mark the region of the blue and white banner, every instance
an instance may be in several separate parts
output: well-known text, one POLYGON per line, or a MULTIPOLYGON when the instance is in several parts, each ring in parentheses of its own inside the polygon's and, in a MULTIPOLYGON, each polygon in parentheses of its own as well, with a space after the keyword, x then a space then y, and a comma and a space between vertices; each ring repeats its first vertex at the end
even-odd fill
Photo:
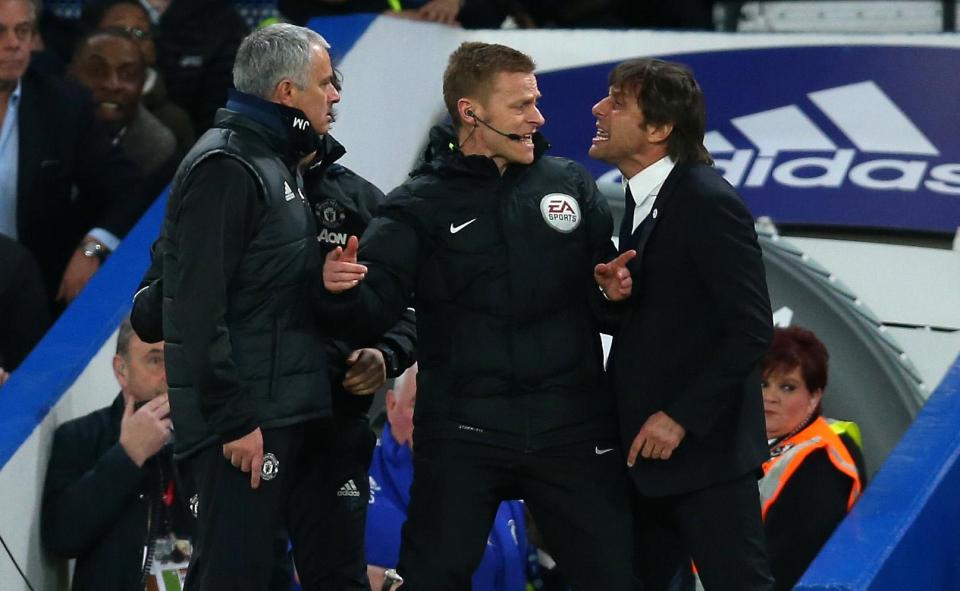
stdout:
MULTIPOLYGON (((333 133, 349 148, 345 162, 386 191, 403 181, 423 145, 429 126, 444 117, 440 83, 448 54, 463 40, 505 43, 531 55, 537 63, 546 126, 543 131, 554 147, 550 152, 583 162, 599 178, 617 178, 608 166, 586 157, 595 124, 589 108, 607 92, 607 73, 622 59, 652 55, 682 62, 692 67, 706 94, 708 122, 706 142, 722 172, 747 201, 755 216, 768 215, 777 223, 876 228, 953 234, 960 223, 960 122, 955 105, 960 94, 960 38, 940 35, 744 35, 634 31, 468 31, 383 17, 370 22, 355 43, 337 39, 337 44, 352 47, 340 63, 345 77, 344 100, 333 133)), ((341 24, 317 22, 318 29, 339 30, 341 24)))

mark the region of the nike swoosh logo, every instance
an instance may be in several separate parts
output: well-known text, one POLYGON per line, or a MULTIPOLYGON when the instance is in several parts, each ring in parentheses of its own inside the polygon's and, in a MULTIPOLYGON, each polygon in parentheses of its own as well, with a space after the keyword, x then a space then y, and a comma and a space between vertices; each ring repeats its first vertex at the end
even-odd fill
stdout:
POLYGON ((600 449, 599 447, 595 446, 595 454, 598 455, 602 455, 607 453, 613 451, 614 448, 600 449))
POLYGON ((477 218, 474 218, 460 225, 455 226, 452 222, 450 228, 450 233, 455 234, 462 230, 471 224, 476 221, 477 218))

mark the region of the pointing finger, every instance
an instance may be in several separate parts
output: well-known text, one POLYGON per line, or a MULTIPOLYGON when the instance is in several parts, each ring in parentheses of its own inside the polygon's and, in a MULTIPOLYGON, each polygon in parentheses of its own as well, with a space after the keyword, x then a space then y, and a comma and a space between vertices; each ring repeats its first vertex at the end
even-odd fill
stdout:
POLYGON ((263 461, 263 455, 258 455, 253 458, 251 469, 251 489, 257 489, 260 484, 263 461))
POLYGON ((627 463, 628 467, 633 467, 636 461, 637 456, 646 439, 641 432, 634 439, 627 455, 627 463))
POLYGON ((631 249, 621 254, 609 264, 616 267, 622 267, 626 265, 631 260, 636 257, 638 251, 631 249))
POLYGON ((352 262, 356 262, 359 244, 359 240, 354 234, 348 238, 346 248, 343 252, 343 259, 352 262))

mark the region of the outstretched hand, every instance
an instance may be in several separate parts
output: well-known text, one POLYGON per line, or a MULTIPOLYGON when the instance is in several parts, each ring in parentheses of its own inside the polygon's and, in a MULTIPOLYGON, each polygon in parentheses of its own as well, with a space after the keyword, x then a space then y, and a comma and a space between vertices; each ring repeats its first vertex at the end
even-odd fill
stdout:
POLYGON ((636 250, 628 250, 609 262, 596 265, 594 272, 595 280, 607 298, 612 301, 620 301, 629 297, 632 292, 632 276, 626 265, 637 255, 636 250))
POLYGON ((357 263, 357 256, 359 241, 356 236, 350 236, 345 249, 338 246, 327 254, 323 269, 323 280, 325 289, 333 294, 341 293, 355 287, 364 277, 367 271, 366 267, 357 263))

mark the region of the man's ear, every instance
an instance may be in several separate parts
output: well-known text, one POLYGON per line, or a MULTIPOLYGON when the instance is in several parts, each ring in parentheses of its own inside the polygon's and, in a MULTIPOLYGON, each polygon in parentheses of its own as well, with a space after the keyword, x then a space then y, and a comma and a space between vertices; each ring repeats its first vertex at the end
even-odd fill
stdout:
POLYGON ((127 366, 121 355, 116 355, 113 357, 112 364, 113 370, 115 377, 123 389, 126 385, 126 378, 127 366))
POLYGON ((298 89, 290 79, 282 79, 277 85, 274 91, 273 97, 273 101, 286 106, 291 107, 293 104, 294 91, 298 89))
POLYGON ((476 117, 475 111, 477 107, 475 102, 467 98, 462 98, 458 100, 457 107, 458 112, 462 125, 468 125, 475 126, 479 123, 476 117))
POLYGON ((675 125, 671 122, 658 125, 647 125, 647 131, 648 141, 651 143, 665 143, 669 138, 675 125))
POLYGON ((385 394, 385 406, 386 410, 392 412, 397 404, 396 395, 393 389, 388 389, 385 394))

